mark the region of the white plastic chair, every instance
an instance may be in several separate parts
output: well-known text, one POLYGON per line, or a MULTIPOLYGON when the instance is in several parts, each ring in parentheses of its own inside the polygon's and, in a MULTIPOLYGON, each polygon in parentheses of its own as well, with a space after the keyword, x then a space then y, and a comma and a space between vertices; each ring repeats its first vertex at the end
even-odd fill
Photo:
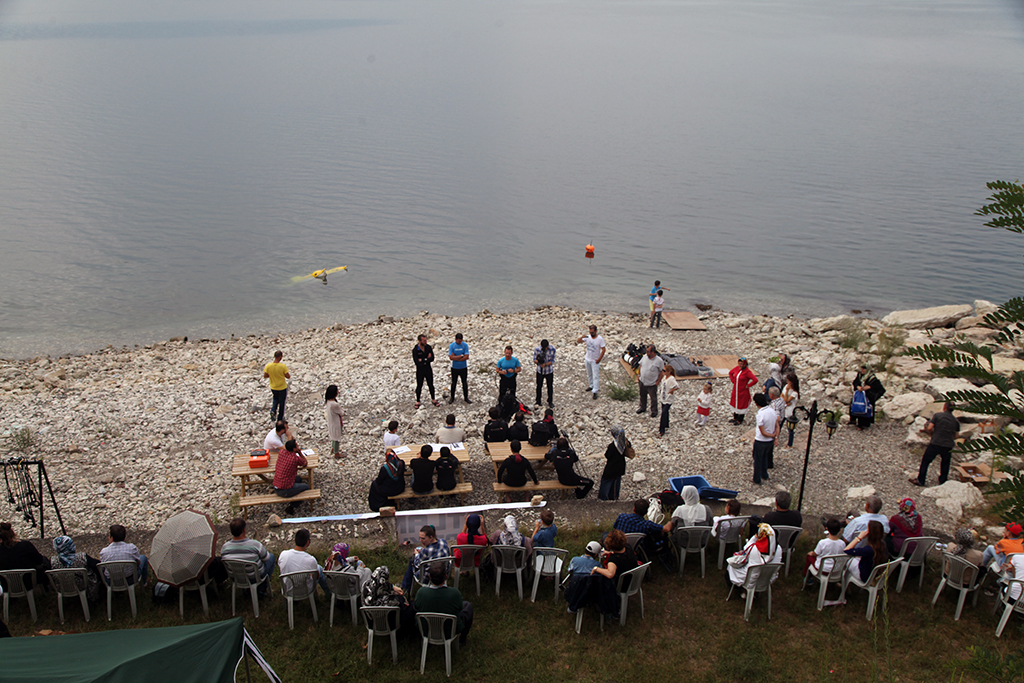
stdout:
POLYGON ((500 587, 503 574, 516 574, 519 599, 523 600, 523 575, 526 565, 526 548, 519 546, 510 546, 494 545, 491 551, 491 556, 494 562, 496 571, 496 585, 495 592, 496 596, 500 596, 500 587))
POLYGON ((704 578, 706 573, 706 550, 711 538, 711 526, 678 526, 673 529, 672 540, 679 553, 679 576, 683 575, 687 554, 700 554, 701 566, 701 577, 704 578))
MULTIPOLYGON (((624 626, 626 621, 629 596, 639 594, 641 614, 641 618, 645 619, 642 586, 645 576, 651 565, 651 561, 628 571, 619 573, 617 577, 616 590, 620 597, 620 626, 624 626), (629 586, 624 592, 623 587, 628 578, 629 586)), ((602 614, 601 621, 601 626, 603 630, 604 618, 602 614)))
POLYGON ((251 597, 255 618, 259 618, 259 605, 258 588, 261 582, 260 577, 260 567, 258 562, 245 560, 232 560, 224 559, 222 561, 232 581, 232 616, 236 615, 236 596, 238 590, 249 590, 251 597))
POLYGON ((315 599, 316 580, 311 578, 318 573, 307 571, 288 572, 280 576, 282 594, 286 600, 290 630, 294 628, 294 601, 308 600, 310 605, 314 622, 318 622, 318 617, 315 599))
POLYGON ((910 567, 920 567, 919 582, 919 590, 923 585, 923 579, 925 567, 925 562, 928 551, 940 540, 936 537, 912 537, 905 540, 897 557, 904 560, 896 588, 897 593, 901 592, 910 567))
POLYGON ((179 609, 182 619, 184 619, 184 598, 186 591, 198 591, 200 595, 204 616, 209 616, 209 603, 206 588, 214 584, 207 571, 202 576, 179 587, 179 609))
POLYGON ((894 574, 904 560, 897 558, 887 563, 875 566, 867 580, 862 582, 859 577, 852 572, 849 565, 844 573, 843 584, 843 590, 840 596, 840 601, 844 600, 848 585, 852 584, 868 591, 868 602, 866 614, 866 619, 871 621, 879 591, 885 588, 888 578, 894 574))
MULTIPOLYGON (((454 556, 445 556, 421 561, 413 575, 414 579, 411 594, 409 598, 411 601, 418 589, 424 587, 431 585, 428 574, 430 567, 436 564, 446 563, 454 563, 454 556)), ((451 564, 448 566, 450 574, 451 564)))
POLYGON ((531 602, 536 602, 536 596, 541 578, 550 577, 554 579, 554 598, 557 602, 561 577, 561 571, 569 550, 555 548, 534 548, 534 579, 531 597, 531 602))
POLYGON ((429 612, 421 612, 416 614, 416 622, 422 638, 421 675, 425 670, 425 664, 429 645, 443 645, 445 649, 446 674, 449 678, 451 674, 452 648, 454 642, 454 649, 458 651, 457 617, 455 615, 429 612))
MULTIPOLYGON (((754 598, 757 593, 766 592, 768 602, 767 617, 770 621, 772 602, 771 588, 772 582, 779 571, 784 565, 780 562, 774 562, 748 566, 742 588, 746 593, 746 599, 744 615, 744 620, 749 622, 749 616, 754 598)), ((730 600, 733 590, 738 587, 732 583, 726 601, 730 600)))
POLYGON ((360 610, 366 627, 368 631, 367 652, 368 665, 372 666, 373 643, 376 636, 390 635, 393 663, 397 663, 398 653, 396 633, 399 627, 399 616, 400 608, 396 606, 362 606, 360 610))
POLYGON ((46 571, 47 576, 58 597, 58 610, 61 623, 65 622, 63 601, 65 597, 72 598, 79 598, 83 609, 85 621, 89 621, 91 616, 87 599, 86 588, 88 584, 88 568, 65 568, 46 571))
POLYGON ((739 549, 745 541, 744 532, 749 521, 749 516, 742 516, 719 521, 717 540, 719 544, 718 568, 723 569, 725 560, 726 546, 731 543, 735 543, 739 549))
POLYGON ((641 562, 645 562, 649 560, 643 542, 647 534, 644 533, 634 532, 625 534, 627 543, 630 548, 641 562))
POLYGON ((352 625, 356 626, 358 622, 358 617, 359 577, 358 573, 347 571, 325 571, 324 575, 329 591, 330 607, 329 626, 333 627, 335 605, 337 601, 348 602, 350 606, 352 625))
POLYGON ((477 560, 478 556, 482 560, 483 553, 487 550, 488 546, 468 544, 469 545, 454 545, 449 547, 454 551, 459 549, 460 555, 460 564, 454 568, 454 587, 459 590, 459 584, 461 573, 468 572, 473 572, 476 581, 477 595, 481 594, 480 574, 477 560))
POLYGON ((137 581, 138 563, 133 560, 102 562, 98 564, 99 575, 105 582, 107 586, 107 611, 108 621, 111 621, 112 609, 112 598, 114 592, 124 592, 128 594, 133 620, 137 614, 137 609, 135 589, 137 581))
POLYGON ((37 620, 37 614, 34 594, 36 569, 14 569, 0 571, 0 576, 8 586, 3 593, 3 617, 5 622, 9 621, 9 599, 23 597, 27 599, 33 623, 37 620))
MULTIPOLYGON (((822 612, 828 587, 831 583, 841 587, 846 570, 846 566, 853 557, 842 552, 841 554, 823 556, 817 559, 821 569, 816 568, 815 564, 811 564, 808 568, 808 577, 818 580, 820 584, 817 601, 817 610, 822 612)), ((801 586, 802 591, 806 583, 801 586)))
POLYGON ((942 562, 942 578, 933 597, 932 606, 936 604, 940 594, 947 585, 959 592, 959 596, 954 621, 959 620, 967 594, 973 592, 974 596, 972 605, 976 606, 981 586, 984 580, 984 575, 979 576, 983 570, 970 563, 961 557, 944 552, 942 562))
POLYGON ((773 525, 772 527, 776 534, 776 539, 778 547, 782 548, 784 552, 785 576, 789 575, 791 556, 799 537, 803 531, 802 527, 789 526, 783 525, 773 525))

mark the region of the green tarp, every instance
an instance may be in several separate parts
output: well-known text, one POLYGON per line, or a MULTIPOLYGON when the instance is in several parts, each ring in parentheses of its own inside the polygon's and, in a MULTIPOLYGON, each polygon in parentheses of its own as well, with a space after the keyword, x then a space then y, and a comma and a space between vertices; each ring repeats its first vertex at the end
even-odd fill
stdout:
POLYGON ((178 683, 233 683, 235 667, 243 651, 243 621, 239 618, 215 623, 152 629, 132 629, 59 636, 8 638, 0 639, 0 679, 5 683, 93 683, 138 683, 142 681, 174 681, 178 683))

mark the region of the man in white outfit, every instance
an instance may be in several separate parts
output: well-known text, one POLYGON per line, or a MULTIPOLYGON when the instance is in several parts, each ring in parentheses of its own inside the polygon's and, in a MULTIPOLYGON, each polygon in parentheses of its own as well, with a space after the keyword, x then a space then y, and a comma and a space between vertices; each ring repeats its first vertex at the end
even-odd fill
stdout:
POLYGON ((589 336, 582 336, 577 339, 576 344, 586 343, 585 363, 589 389, 592 393, 593 399, 597 400, 599 388, 599 377, 600 363, 605 354, 606 348, 604 339, 598 335, 596 325, 589 325, 589 336))

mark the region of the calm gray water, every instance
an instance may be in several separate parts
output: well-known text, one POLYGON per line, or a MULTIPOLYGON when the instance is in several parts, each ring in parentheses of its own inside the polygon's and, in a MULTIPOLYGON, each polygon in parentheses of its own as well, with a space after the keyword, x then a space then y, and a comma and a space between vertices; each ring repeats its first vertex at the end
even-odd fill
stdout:
POLYGON ((645 295, 655 277, 671 287, 670 308, 702 301, 741 311, 810 314, 1006 299, 1022 292, 1024 238, 986 228, 973 212, 988 197, 985 181, 1024 177, 1024 23, 1020 3, 997 0, 722 1, 668 0, 534 2, 473 0, 131 2, 127 0, 0 0, 0 355, 21 356, 152 341, 174 335, 223 336, 414 313, 422 309, 449 314, 561 303, 596 309, 646 310, 645 295), (345 264, 350 270, 320 282, 290 283, 292 276, 345 264), (595 243, 597 259, 583 259, 586 243, 595 243))

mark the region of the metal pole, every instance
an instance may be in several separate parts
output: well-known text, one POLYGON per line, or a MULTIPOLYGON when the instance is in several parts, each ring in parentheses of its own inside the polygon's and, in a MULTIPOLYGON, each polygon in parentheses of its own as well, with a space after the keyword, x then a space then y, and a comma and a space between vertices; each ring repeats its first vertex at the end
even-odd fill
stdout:
MULTIPOLYGON (((61 532, 66 535, 66 530, 54 495, 52 489, 45 467, 45 463, 40 462, 39 466, 41 469, 42 475, 45 480, 48 492, 56 515, 61 528, 61 532)), ((42 499, 42 491, 40 491, 40 496, 42 499)))
POLYGON ((44 507, 43 488, 43 466, 41 462, 36 464, 37 468, 39 493, 40 523, 40 539, 45 539, 44 507))
POLYGON ((817 402, 816 400, 812 402, 811 410, 808 415, 809 430, 807 440, 800 487, 800 493, 797 511, 802 513, 802 507, 809 457, 815 423, 818 417, 817 402))

